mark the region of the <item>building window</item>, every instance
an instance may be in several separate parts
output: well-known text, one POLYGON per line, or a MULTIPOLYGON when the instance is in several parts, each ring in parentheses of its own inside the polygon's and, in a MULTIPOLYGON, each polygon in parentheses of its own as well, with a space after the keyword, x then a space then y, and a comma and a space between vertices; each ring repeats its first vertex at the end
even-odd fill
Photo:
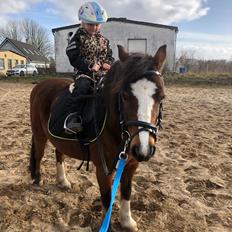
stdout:
POLYGON ((24 62, 25 61, 21 60, 21 64, 24 64, 24 62))
POLYGON ((1 70, 5 69, 4 64, 4 59, 0 58, 0 70, 1 70))
POLYGON ((128 51, 131 52, 136 52, 147 53, 147 39, 128 39, 128 51))
POLYGON ((17 65, 18 64, 18 60, 15 60, 15 65, 17 65))
POLYGON ((10 59, 8 59, 8 69, 12 69, 12 60, 10 59))

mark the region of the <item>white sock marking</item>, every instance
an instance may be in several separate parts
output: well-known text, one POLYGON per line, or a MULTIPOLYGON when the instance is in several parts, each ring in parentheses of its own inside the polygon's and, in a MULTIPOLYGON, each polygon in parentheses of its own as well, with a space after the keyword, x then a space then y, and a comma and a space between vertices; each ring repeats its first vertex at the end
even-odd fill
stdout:
POLYGON ((57 166, 57 182, 63 186, 63 187, 67 187, 69 188, 71 187, 71 183, 67 180, 64 167, 64 163, 57 162, 56 164, 57 166))
POLYGON ((123 228, 127 228, 133 230, 131 231, 135 231, 139 230, 137 228, 137 223, 135 221, 131 216, 130 205, 130 201, 125 200, 121 200, 121 204, 120 208, 119 217, 120 223, 123 228))

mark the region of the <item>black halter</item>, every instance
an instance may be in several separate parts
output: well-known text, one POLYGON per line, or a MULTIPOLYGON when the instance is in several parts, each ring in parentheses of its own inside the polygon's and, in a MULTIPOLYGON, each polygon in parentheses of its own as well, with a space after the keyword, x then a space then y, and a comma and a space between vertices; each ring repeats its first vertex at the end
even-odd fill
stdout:
MULTIPOLYGON (((156 141, 157 139, 157 138, 158 129, 163 127, 161 126, 163 114, 162 115, 163 110, 163 106, 162 101, 160 102, 159 111, 157 118, 156 124, 155 125, 153 124, 138 120, 126 120, 125 121, 122 107, 123 103, 122 96, 122 92, 119 92, 118 97, 118 106, 120 122, 122 134, 122 140, 127 140, 126 142, 128 146, 130 142, 131 142, 136 135, 143 131, 149 132, 154 138, 156 141), (135 133, 131 135, 128 131, 128 129, 126 129, 130 126, 135 126, 140 127, 135 133)), ((152 70, 149 70, 142 75, 142 77, 149 77, 154 75, 155 74, 161 75, 156 71, 152 70)))

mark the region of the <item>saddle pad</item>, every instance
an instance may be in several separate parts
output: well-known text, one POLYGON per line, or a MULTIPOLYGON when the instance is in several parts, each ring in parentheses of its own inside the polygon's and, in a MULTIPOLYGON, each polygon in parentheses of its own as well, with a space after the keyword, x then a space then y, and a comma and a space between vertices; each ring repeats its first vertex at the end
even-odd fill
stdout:
MULTIPOLYGON (((102 132, 104 128, 106 119, 106 114, 105 105, 102 97, 90 98, 85 100, 84 107, 82 115, 83 125, 84 130, 76 134, 68 134, 64 129, 64 122, 67 116, 71 113, 70 108, 70 96, 69 98, 70 93, 67 87, 64 92, 60 94, 55 102, 52 107, 50 117, 48 123, 48 130, 51 135, 56 138, 67 140, 84 141, 85 143, 89 143, 95 141, 102 132)), ((78 101, 75 103, 78 104, 78 101)))

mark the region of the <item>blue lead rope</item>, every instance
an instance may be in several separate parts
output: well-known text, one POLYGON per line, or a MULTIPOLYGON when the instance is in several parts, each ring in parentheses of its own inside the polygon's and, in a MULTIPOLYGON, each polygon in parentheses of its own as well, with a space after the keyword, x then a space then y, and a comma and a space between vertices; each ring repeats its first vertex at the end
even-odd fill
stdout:
POLYGON ((110 205, 106 213, 100 229, 99 232, 107 232, 107 231, 109 227, 111 214, 112 212, 112 208, 115 198, 117 191, 118 186, 123 172, 126 161, 126 159, 120 158, 119 159, 118 164, 114 180, 111 192, 111 198, 110 205))

